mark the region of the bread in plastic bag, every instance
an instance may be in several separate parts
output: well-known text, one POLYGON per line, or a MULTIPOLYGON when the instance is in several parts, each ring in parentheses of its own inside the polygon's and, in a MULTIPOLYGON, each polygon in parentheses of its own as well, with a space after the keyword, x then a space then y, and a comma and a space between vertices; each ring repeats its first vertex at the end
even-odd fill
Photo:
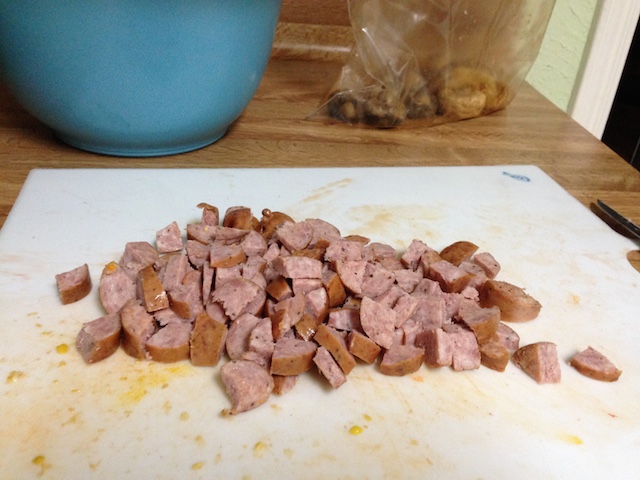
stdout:
POLYGON ((355 39, 355 44, 339 76, 317 114, 350 124, 359 124, 382 128, 394 127, 409 119, 418 120, 429 125, 455 121, 481 116, 503 108, 509 104, 536 59, 556 0, 348 0, 350 17, 355 39))

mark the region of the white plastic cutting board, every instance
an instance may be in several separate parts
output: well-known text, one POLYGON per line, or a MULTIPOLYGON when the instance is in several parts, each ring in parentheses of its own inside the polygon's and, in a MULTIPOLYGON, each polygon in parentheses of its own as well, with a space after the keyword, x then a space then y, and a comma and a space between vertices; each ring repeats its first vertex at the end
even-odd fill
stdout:
POLYGON ((356 479, 375 478, 545 479, 638 478, 640 472, 640 275, 627 262, 626 253, 638 245, 614 232, 536 167, 530 166, 481 167, 312 169, 32 170, 0 236, 0 478, 93 478, 356 479), (503 374, 484 368, 459 374, 447 368, 432 371, 424 366, 415 374, 401 378, 380 376, 375 366, 358 366, 343 387, 334 391, 316 374, 306 374, 291 393, 270 399, 264 406, 232 418, 219 415, 229 405, 216 368, 196 368, 185 362, 169 365, 134 360, 121 352, 97 365, 85 366, 73 346, 80 324, 102 315, 96 290, 80 302, 62 307, 55 291, 54 275, 88 262, 95 284, 105 263, 118 259, 127 241, 154 241, 156 231, 176 219, 181 226, 199 219, 201 201, 219 206, 248 205, 258 216, 263 208, 285 211, 298 220, 317 216, 336 224, 344 234, 358 233, 400 248, 418 237, 437 249, 464 238, 491 252, 503 265, 499 278, 523 287, 544 305, 539 318, 530 323, 515 326, 523 344, 544 340, 556 342, 562 362, 562 383, 540 386, 511 363, 503 374), (565 363, 570 356, 589 345, 603 352, 624 372, 617 383, 601 383, 582 376, 565 363))

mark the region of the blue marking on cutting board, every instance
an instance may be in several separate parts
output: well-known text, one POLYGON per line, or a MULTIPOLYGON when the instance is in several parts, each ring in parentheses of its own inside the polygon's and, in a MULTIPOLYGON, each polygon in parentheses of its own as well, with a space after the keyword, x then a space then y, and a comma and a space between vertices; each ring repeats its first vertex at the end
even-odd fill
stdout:
POLYGON ((525 182, 531 182, 530 178, 524 175, 515 174, 504 171, 501 173, 518 181, 525 182))

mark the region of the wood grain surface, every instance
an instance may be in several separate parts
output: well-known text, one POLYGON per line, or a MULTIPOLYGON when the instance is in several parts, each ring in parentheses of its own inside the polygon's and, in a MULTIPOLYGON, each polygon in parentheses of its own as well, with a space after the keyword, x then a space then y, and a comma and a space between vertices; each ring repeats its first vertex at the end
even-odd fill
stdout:
MULTIPOLYGON (((175 156, 144 158, 122 158, 99 155, 77 150, 58 141, 49 129, 20 107, 6 87, 0 83, 0 227, 4 222, 31 168, 73 168, 144 167, 148 168, 233 167, 378 166, 534 164, 540 167, 582 203, 589 206, 599 198, 636 222, 640 222, 640 173, 531 87, 524 83, 512 104, 505 109, 485 117, 431 127, 406 124, 397 129, 380 130, 331 124, 314 114, 338 76, 348 49, 348 36, 331 35, 332 31, 347 32, 349 27, 340 19, 325 27, 311 22, 315 16, 301 16, 283 9, 283 15, 290 21, 281 23, 273 55, 257 93, 245 111, 220 141, 203 149, 175 156)), ((630 261, 640 270, 640 251, 630 253, 630 261)))

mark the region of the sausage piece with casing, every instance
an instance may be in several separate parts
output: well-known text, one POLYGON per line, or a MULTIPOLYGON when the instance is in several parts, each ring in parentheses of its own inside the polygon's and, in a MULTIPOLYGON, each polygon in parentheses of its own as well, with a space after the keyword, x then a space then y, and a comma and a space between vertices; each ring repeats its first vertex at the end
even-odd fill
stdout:
POLYGON ((390 349, 386 350, 383 356, 379 367, 382 374, 390 376, 402 376, 416 372, 422 364, 424 359, 425 353, 424 349, 410 345, 393 344, 390 349))
POLYGON ((478 249, 479 247, 471 242, 467 241, 458 241, 444 248, 439 254, 442 260, 445 260, 458 267, 463 262, 469 260, 478 249))
POLYGON ((497 334, 494 337, 484 342, 479 344, 479 349, 481 356, 481 364, 488 368, 501 372, 505 371, 510 359, 510 353, 508 349, 500 340, 497 334))
POLYGON ((129 302, 135 299, 136 295, 136 283, 129 276, 121 266, 115 262, 109 262, 103 269, 100 280, 99 287, 99 292, 100 300, 107 313, 114 313, 118 312, 129 302))
POLYGON ((76 348, 86 363, 94 363, 102 360, 113 354, 118 348, 120 344, 120 338, 122 327, 119 313, 112 313, 94 320, 90 322, 84 323, 76 339, 76 348))
POLYGON ((138 272, 136 283, 137 298, 141 301, 143 305, 148 312, 153 312, 164 309, 169 307, 169 300, 165 290, 153 267, 149 265, 138 272))
POLYGON ((538 315, 541 309, 541 304, 534 298, 529 295, 521 288, 506 282, 488 279, 484 284, 479 293, 480 305, 486 308, 497 306, 500 310, 500 316, 502 321, 513 322, 525 322, 535 319, 538 315))
POLYGON ((316 365, 319 371, 328 381, 335 390, 345 383, 347 379, 346 375, 330 352, 325 347, 320 346, 317 350, 313 358, 313 361, 316 365))
POLYGON ((279 226, 285 222, 290 222, 294 223, 294 220, 287 214, 280 212, 273 212, 267 208, 262 211, 262 217, 254 229, 263 236, 264 240, 269 240, 273 235, 279 226))
POLYGON ((222 223, 224 227, 228 227, 248 230, 256 228, 259 223, 258 219, 254 217, 250 208, 242 206, 235 206, 227 208, 222 223))
POLYGON ((146 350, 150 359, 158 362, 169 363, 189 359, 190 355, 190 338, 192 327, 190 323, 186 322, 171 323, 154 333, 147 341, 145 345, 146 350))
POLYGON ((350 373, 356 365, 356 361, 353 355, 349 352, 345 337, 339 331, 324 324, 320 324, 313 339, 321 346, 324 347, 329 351, 346 376, 350 373))
POLYGON ((147 354, 145 344, 156 331, 156 326, 154 317, 148 313, 144 307, 138 302, 129 302, 120 311, 123 332, 122 341, 122 346, 124 351, 129 355, 135 358, 140 359, 147 358, 147 354))
POLYGON ((270 371, 274 375, 298 375, 310 369, 312 365, 313 358, 317 350, 317 346, 314 342, 301 340, 293 338, 282 337, 276 342, 272 359, 270 371))
POLYGON ((88 265, 85 264, 70 271, 55 275, 56 285, 63 305, 73 303, 87 296, 91 290, 92 286, 88 265))
POLYGON ((579 373, 593 379, 597 380, 610 382, 617 381, 622 372, 605 356, 601 353, 589 346, 584 350, 573 356, 569 362, 579 373))
POLYGON ((231 408, 223 410, 223 415, 229 415, 241 413, 255 408, 266 402, 274 388, 274 380, 267 370, 263 367, 251 361, 239 359, 241 360, 232 360, 223 365, 220 370, 221 377, 225 390, 231 401, 231 408))
POLYGON ((555 344, 550 342, 537 342, 520 348, 511 356, 514 363, 540 384, 560 383, 561 378, 561 372, 557 352, 557 348, 555 344))
POLYGON ((192 364, 198 366, 216 366, 220 359, 224 350, 228 331, 226 324, 217 321, 210 316, 206 312, 202 312, 196 316, 191 333, 190 344, 190 356, 192 364))

